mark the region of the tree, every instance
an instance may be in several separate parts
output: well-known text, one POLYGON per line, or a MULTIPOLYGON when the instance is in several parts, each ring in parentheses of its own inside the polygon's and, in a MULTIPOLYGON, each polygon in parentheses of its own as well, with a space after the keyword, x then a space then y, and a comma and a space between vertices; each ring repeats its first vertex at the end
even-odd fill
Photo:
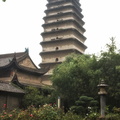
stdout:
POLYGON ((36 107, 40 106, 38 105, 50 104, 54 104, 55 102, 55 96, 53 96, 54 94, 52 96, 52 94, 54 90, 54 89, 51 88, 53 87, 48 87, 48 86, 40 88, 38 88, 31 86, 29 86, 25 88, 25 91, 26 93, 23 99, 23 106, 26 107, 33 105, 36 107))
POLYGON ((90 93, 88 92, 92 89, 90 85, 91 84, 91 80, 93 77, 93 71, 89 68, 91 68, 91 65, 95 59, 95 57, 91 57, 90 55, 84 55, 72 54, 71 56, 67 57, 65 61, 56 68, 54 69, 53 74, 51 80, 52 78, 53 85, 56 89, 56 92, 57 90, 59 97, 60 95, 64 103, 64 106, 69 108, 69 107, 75 103, 75 102, 80 96, 85 95, 89 96, 90 93))
POLYGON ((119 100, 120 96, 120 53, 118 49, 117 51, 117 47, 116 47, 114 38, 109 39, 111 40, 111 44, 107 44, 106 46, 107 48, 107 52, 101 52, 101 56, 100 56, 95 69, 100 71, 101 72, 97 75, 101 77, 100 78, 105 80, 105 82, 109 85, 108 90, 108 99, 110 99, 106 102, 113 107, 114 106, 120 107, 119 103, 120 99, 119 100))
POLYGON ((39 89, 31 86, 29 86, 25 88, 26 93, 23 100, 23 104, 26 108, 27 107, 31 105, 33 105, 37 107, 39 104, 40 106, 43 100, 43 96, 39 94, 41 93, 40 92, 39 89))
POLYGON ((2 0, 4 2, 7 0, 2 0))
POLYGON ((98 90, 97 85, 98 85, 100 80, 102 79, 106 80, 105 81, 109 86, 107 92, 108 90, 108 97, 109 101, 107 101, 111 107, 112 108, 114 106, 120 107, 119 100, 120 102, 120 55, 119 50, 117 50, 115 43, 114 38, 112 38, 110 39, 111 43, 106 45, 107 51, 102 51, 100 55, 101 56, 89 55, 80 55, 72 54, 71 56, 67 57, 65 61, 54 69, 53 74, 51 79, 56 90, 58 95, 61 96, 62 99, 65 104, 64 105, 69 108, 70 106, 74 105, 76 100, 81 96, 89 96, 95 98, 93 99, 97 99, 99 98, 98 94, 98 90))

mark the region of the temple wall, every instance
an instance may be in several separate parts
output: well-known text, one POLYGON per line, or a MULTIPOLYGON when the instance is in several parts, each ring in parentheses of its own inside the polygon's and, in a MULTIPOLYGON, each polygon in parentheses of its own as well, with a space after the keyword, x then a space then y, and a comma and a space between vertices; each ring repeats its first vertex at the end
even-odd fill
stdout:
POLYGON ((6 109, 9 111, 15 109, 15 108, 19 108, 21 105, 22 96, 20 95, 18 95, 10 93, 5 93, 7 92, 3 93, 5 92, 0 92, 0 112, 1 112, 6 109), (6 107, 4 105, 5 103, 6 107))
POLYGON ((0 81, 9 82, 11 82, 11 79, 13 78, 9 77, 0 77, 0 81))
POLYGON ((41 85, 41 77, 36 75, 29 74, 20 72, 17 72, 17 76, 20 83, 23 84, 21 83, 32 85, 38 85, 36 86, 41 85))
POLYGON ((30 58, 27 58, 25 59, 19 63, 21 65, 27 67, 36 69, 36 68, 32 62, 31 62, 30 58))
POLYGON ((43 76, 42 77, 42 83, 48 85, 52 85, 52 82, 50 80, 50 76, 45 75, 43 76))

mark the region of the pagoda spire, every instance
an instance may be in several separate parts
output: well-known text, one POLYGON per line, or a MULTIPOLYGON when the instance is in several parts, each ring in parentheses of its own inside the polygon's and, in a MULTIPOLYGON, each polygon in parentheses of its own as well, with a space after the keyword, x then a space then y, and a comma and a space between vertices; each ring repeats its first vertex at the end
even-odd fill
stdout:
POLYGON ((84 37, 84 32, 86 31, 83 26, 84 26, 85 22, 82 20, 84 16, 82 14, 81 4, 80 4, 79 0, 47 0, 48 2, 46 6, 47 6, 47 9, 45 10, 46 16, 42 19, 44 19, 44 23, 42 26, 45 32, 41 33, 43 40, 41 43, 42 48, 42 52, 40 54, 42 58, 42 62, 40 65, 41 68, 45 68, 49 66, 50 69, 49 72, 44 76, 46 77, 42 79, 46 79, 49 78, 45 76, 51 76, 50 75, 52 74, 52 71, 56 65, 62 63, 65 59, 66 56, 72 53, 84 54, 85 49, 87 48, 85 44, 84 43, 86 39, 85 35, 84 37))

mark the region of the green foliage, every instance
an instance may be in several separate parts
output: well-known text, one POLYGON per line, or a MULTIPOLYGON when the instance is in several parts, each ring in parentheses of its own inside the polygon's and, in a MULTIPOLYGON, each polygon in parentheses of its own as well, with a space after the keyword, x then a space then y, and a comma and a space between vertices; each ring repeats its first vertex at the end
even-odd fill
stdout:
POLYGON ((49 103, 55 103, 55 99, 50 95, 49 96, 51 90, 50 89, 45 87, 46 88, 44 88, 40 91, 38 88, 30 86, 29 86, 25 88, 26 93, 23 99, 23 106, 26 107, 33 105, 36 107, 37 107, 44 104, 49 103))
POLYGON ((120 114, 116 114, 110 113, 107 115, 106 116, 105 120, 120 120, 120 114))
POLYGON ((85 115, 91 112, 97 112, 98 101, 95 100, 91 97, 85 96, 81 96, 75 103, 75 105, 71 107, 71 111, 73 111, 73 112, 81 115, 85 115))
POLYGON ((101 56, 89 55, 80 55, 72 54, 71 56, 67 57, 65 61, 61 64, 56 67, 53 72, 53 75, 51 79, 53 83, 53 85, 56 90, 58 95, 61 96, 62 99, 65 104, 69 104, 67 106, 69 107, 75 105, 75 101, 81 96, 90 96, 96 98, 94 99, 98 99, 99 98, 98 94, 98 90, 97 85, 98 85, 100 80, 103 79, 104 79, 105 83, 109 85, 108 90, 107 88, 108 94, 107 99, 108 99, 107 103, 110 107, 111 110, 114 106, 120 107, 119 100, 120 102, 120 55, 119 50, 117 50, 115 43, 114 38, 112 38, 110 39, 111 43, 106 45, 107 49, 107 51, 102 51, 100 55, 101 56))
POLYGON ((47 95, 52 94, 50 93, 54 92, 54 90, 52 86, 44 86, 42 87, 41 88, 42 94, 47 95))
POLYGON ((90 86, 90 85, 93 78, 93 74, 94 74, 92 70, 91 69, 91 63, 92 65, 95 60, 95 57, 91 57, 90 55, 83 55, 73 54, 65 59, 67 60, 65 61, 56 68, 54 69, 52 78, 51 78, 54 86, 59 96, 61 96, 62 100, 67 102, 68 106, 69 106, 73 105, 78 98, 80 96, 84 95, 88 95, 91 90, 94 87, 90 86))
POLYGON ((26 93, 23 100, 23 105, 26 106, 34 105, 35 106, 41 105, 43 97, 43 96, 40 95, 40 91, 36 88, 31 86, 25 88, 26 93))
POLYGON ((119 114, 120 114, 120 108, 114 107, 113 108, 113 112, 119 114))
POLYGON ((3 111, 4 112, 0 114, 0 120, 83 120, 80 116, 76 115, 71 112, 69 112, 65 114, 62 110, 47 104, 39 108, 36 108, 33 106, 28 107, 26 110, 14 110, 8 113, 9 112, 3 111))
POLYGON ((106 116, 106 119, 109 120, 119 120, 120 118, 120 108, 114 107, 113 108, 112 113, 108 113, 106 116))
POLYGON ((4 2, 7 0, 2 0, 4 2))
POLYGON ((114 38, 112 38, 114 37, 110 38, 111 42, 111 44, 106 44, 107 50, 108 48, 108 53, 111 54, 116 54, 116 49, 117 49, 114 38))
POLYGON ((83 118, 82 117, 72 113, 73 112, 68 111, 65 115, 66 116, 63 116, 62 120, 83 120, 83 118))
POLYGON ((47 105, 48 104, 44 105, 44 106, 40 108, 36 108, 33 106, 28 107, 26 110, 14 110, 8 113, 4 111, 2 111, 4 112, 0 114, 0 120, 61 120, 62 115, 63 117, 63 112, 59 109, 55 108, 57 107, 53 108, 51 105, 47 105))
POLYGON ((96 112, 92 112, 88 114, 87 114, 84 120, 98 120, 98 119, 100 115, 100 114, 96 112))
POLYGON ((38 114, 39 118, 39 119, 44 120, 60 120, 62 116, 60 115, 63 114, 61 110, 53 107, 51 105, 45 104, 47 105, 44 105, 41 109, 38 114))
MULTIPOLYGON (((98 113, 92 112, 88 114, 85 116, 76 115, 76 114, 70 111, 69 111, 66 113, 64 113, 62 109, 58 109, 57 107, 46 104, 40 107, 41 108, 36 108, 33 106, 31 106, 24 110, 16 110, 16 109, 10 112, 4 111, 1 113, 0 114, 0 120, 98 120, 98 119, 100 115, 98 113)), ((108 115, 107 115, 105 120, 119 120, 120 116, 120 114, 118 113, 108 113, 108 115)))
POLYGON ((106 102, 111 106, 111 108, 115 106, 120 107, 120 105, 118 103, 120 96, 120 55, 119 50, 118 52, 115 44, 114 38, 111 38, 111 44, 107 44, 107 50, 109 51, 105 52, 101 52, 101 55, 98 60, 96 66, 95 70, 100 71, 102 71, 96 75, 101 77, 98 78, 100 79, 104 79, 105 81, 109 86, 107 92, 108 90, 108 99, 110 99, 106 102))

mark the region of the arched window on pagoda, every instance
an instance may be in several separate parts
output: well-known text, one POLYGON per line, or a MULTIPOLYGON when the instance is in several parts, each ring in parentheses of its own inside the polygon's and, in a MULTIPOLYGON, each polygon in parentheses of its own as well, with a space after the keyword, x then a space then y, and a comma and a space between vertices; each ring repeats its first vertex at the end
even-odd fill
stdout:
POLYGON ((59 50, 58 46, 57 48, 56 46, 56 50, 59 50))
POLYGON ((59 60, 60 59, 56 58, 55 61, 58 62, 59 60))

